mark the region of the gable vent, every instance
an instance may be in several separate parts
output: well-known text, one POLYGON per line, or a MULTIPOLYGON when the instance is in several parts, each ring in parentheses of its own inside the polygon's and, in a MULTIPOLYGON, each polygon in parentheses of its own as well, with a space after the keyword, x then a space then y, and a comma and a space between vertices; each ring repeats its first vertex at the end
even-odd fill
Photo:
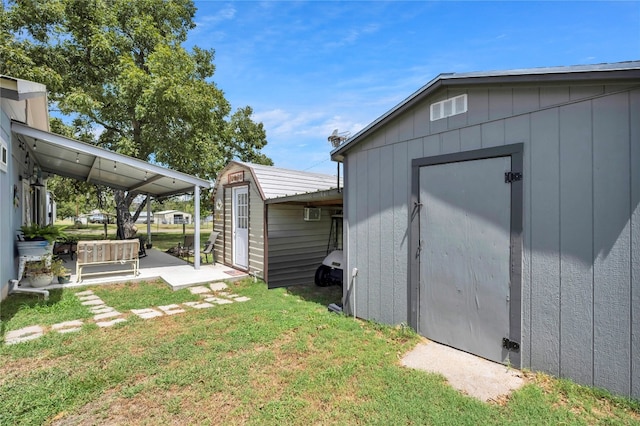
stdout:
POLYGON ((451 116, 467 112, 467 95, 465 94, 431 104, 430 111, 430 117, 431 121, 442 119, 451 116))

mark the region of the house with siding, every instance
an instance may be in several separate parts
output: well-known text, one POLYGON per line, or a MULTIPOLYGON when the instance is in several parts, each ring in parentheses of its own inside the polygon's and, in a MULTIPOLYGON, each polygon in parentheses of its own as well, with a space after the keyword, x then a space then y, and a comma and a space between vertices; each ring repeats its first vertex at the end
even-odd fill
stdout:
POLYGON ((214 210, 214 231, 220 232, 214 248, 217 262, 245 271, 265 280, 270 288, 313 283, 315 271, 326 255, 332 216, 342 211, 342 194, 339 188, 341 183, 335 176, 297 171, 231 160, 219 174, 215 185, 213 198, 214 210))
POLYGON ((359 317, 391 324, 408 323, 423 336, 494 361, 545 372, 640 399, 640 60, 621 63, 484 72, 441 74, 331 152, 334 160, 344 163, 345 177, 344 200, 345 310, 359 317))

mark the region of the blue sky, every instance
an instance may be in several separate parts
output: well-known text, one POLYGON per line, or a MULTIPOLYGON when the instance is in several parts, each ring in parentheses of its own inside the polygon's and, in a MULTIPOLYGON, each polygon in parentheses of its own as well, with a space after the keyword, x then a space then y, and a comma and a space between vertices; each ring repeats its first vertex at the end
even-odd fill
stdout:
POLYGON ((640 59, 640 1, 605 2, 587 1, 576 2, 560 1, 531 2, 511 1, 485 2, 476 1, 402 2, 365 1, 262 1, 195 1, 197 27, 190 32, 187 45, 215 49, 216 74, 213 79, 235 109, 248 105, 254 109, 254 120, 262 122, 266 128, 268 145, 263 151, 273 159, 276 166, 319 173, 335 174, 336 166, 329 159, 330 145, 326 139, 334 129, 355 133, 441 73, 601 63, 640 59))

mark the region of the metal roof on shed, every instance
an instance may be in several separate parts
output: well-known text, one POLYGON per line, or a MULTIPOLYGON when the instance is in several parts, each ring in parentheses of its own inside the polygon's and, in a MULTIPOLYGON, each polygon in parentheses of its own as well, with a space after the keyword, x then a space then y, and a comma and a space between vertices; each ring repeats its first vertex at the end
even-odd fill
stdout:
POLYGON ((244 162, 236 161, 231 161, 220 174, 220 177, 231 165, 236 164, 248 169, 252 174, 259 189, 261 195, 264 200, 272 199, 299 194, 314 192, 332 189, 338 187, 337 177, 331 175, 312 173, 244 162))

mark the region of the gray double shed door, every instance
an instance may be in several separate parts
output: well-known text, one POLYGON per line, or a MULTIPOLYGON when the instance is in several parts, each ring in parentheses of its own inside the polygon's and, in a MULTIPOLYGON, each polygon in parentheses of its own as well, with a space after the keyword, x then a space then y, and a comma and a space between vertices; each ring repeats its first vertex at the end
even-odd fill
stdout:
POLYGON ((520 365, 519 347, 520 337, 520 273, 522 213, 522 144, 505 146, 413 160, 413 193, 414 203, 412 237, 416 255, 412 257, 412 269, 418 276, 410 281, 416 284, 416 288, 410 290, 410 313, 413 324, 421 334, 433 340, 497 362, 507 361, 516 366, 520 365))

